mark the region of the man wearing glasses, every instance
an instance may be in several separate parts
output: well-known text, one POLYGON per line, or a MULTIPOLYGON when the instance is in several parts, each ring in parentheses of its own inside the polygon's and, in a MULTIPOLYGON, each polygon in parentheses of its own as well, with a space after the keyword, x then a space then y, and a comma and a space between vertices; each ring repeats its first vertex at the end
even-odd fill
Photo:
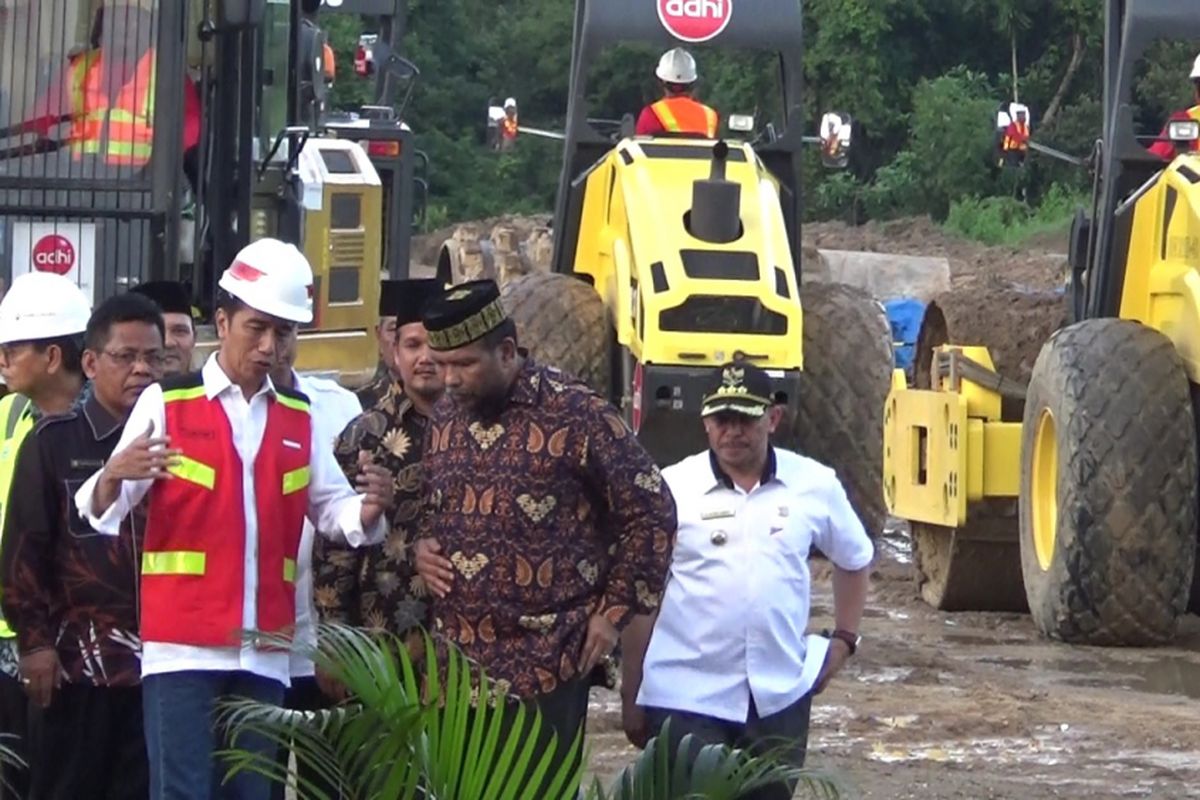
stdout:
POLYGON ((163 322, 158 306, 139 294, 122 294, 101 303, 87 324, 81 365, 92 386, 85 400, 67 413, 42 419, 22 446, 7 514, 0 568, 5 616, 16 631, 23 680, 30 702, 29 746, 33 764, 31 796, 51 800, 83 797, 144 798, 148 795, 148 770, 142 724, 140 645, 137 605, 137 560, 144 523, 136 512, 123 521, 119 537, 98 534, 75 509, 74 490, 108 461, 130 412, 145 388, 162 377, 164 358, 163 322))

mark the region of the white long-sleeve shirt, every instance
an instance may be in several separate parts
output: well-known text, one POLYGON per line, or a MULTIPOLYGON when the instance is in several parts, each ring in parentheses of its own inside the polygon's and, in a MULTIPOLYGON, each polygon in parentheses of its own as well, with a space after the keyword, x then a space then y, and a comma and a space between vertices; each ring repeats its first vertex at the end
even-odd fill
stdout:
MULTIPOLYGON (((257 550, 258 528, 253 468, 266 427, 269 397, 276 391, 269 379, 249 401, 219 366, 214 353, 200 370, 207 399, 218 399, 230 423, 234 444, 243 466, 243 502, 246 532, 242 627, 246 630, 257 630, 257 550)), ((368 531, 364 531, 360 521, 362 500, 344 476, 327 441, 322 441, 314 424, 308 493, 308 517, 322 534, 331 537, 343 536, 352 547, 381 542, 387 530, 382 518, 368 531)), ((225 648, 143 641, 142 676, 193 670, 222 671, 244 671, 290 685, 289 652, 258 650, 250 644, 225 648)), ((75 496, 77 507, 96 532, 118 536, 120 523, 144 498, 154 481, 124 481, 116 501, 100 515, 93 514, 92 499, 99 477, 99 471, 80 487, 75 496)), ((165 432, 165 407, 161 385, 155 384, 145 389, 132 411, 113 455, 121 452, 151 427, 156 438, 165 432)))
MULTIPOLYGON (((297 374, 294 379, 298 389, 308 397, 311 403, 314 444, 332 452, 337 439, 348 424, 361 414, 363 409, 357 396, 333 381, 297 374)), ((313 597, 312 554, 315 529, 312 523, 306 518, 296 561, 296 609, 297 615, 295 641, 311 647, 315 646, 317 641, 313 597)), ((294 650, 291 655, 290 671, 293 678, 312 676, 315 672, 312 660, 294 650)))

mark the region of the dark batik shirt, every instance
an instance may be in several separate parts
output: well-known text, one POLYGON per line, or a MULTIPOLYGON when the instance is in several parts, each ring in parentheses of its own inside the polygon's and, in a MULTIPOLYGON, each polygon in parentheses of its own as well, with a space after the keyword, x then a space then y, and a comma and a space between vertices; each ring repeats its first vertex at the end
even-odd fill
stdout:
POLYGON ((397 384, 392 384, 375 406, 352 421, 338 439, 334 455, 352 482, 364 460, 387 468, 395 477, 395 501, 389 516, 390 527, 386 540, 378 545, 354 549, 319 536, 314 543, 314 600, 321 621, 385 630, 398 635, 418 626, 428 626, 426 590, 414 571, 411 549, 414 527, 422 506, 421 456, 428 419, 416 411, 397 384))
POLYGON ((391 373, 384 364, 380 363, 371 382, 355 392, 362 408, 367 409, 372 409, 385 400, 395 382, 391 373))
POLYGON ((139 684, 141 641, 138 633, 137 590, 144 517, 136 511, 122 523, 119 537, 97 533, 76 511, 73 495, 82 483, 105 464, 121 435, 122 422, 113 418, 90 393, 68 414, 44 417, 21 447, 13 485, 22 489, 13 492, 5 524, 3 553, 0 562, 4 614, 16 630, 20 654, 56 647, 66 681, 101 686, 135 686, 139 684))
POLYGON ((435 631, 481 665, 501 690, 525 697, 551 692, 562 683, 579 677, 579 662, 590 616, 601 612, 620 629, 633 614, 646 614, 658 607, 668 567, 676 518, 674 501, 655 464, 611 405, 583 384, 528 359, 497 416, 484 420, 444 399, 430 423, 425 459, 429 498, 420 533, 437 539, 456 570, 452 591, 446 599, 431 599, 435 631))

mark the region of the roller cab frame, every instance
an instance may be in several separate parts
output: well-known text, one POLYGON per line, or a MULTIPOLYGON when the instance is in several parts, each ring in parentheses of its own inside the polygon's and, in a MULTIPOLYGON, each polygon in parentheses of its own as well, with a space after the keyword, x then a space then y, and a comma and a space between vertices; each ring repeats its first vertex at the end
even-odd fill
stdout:
POLYGON ((670 463, 703 447, 695 422, 704 390, 712 385, 718 365, 740 356, 774 372, 782 400, 791 403, 802 366, 802 313, 799 299, 801 200, 802 104, 801 100, 802 14, 799 0, 760 0, 752 7, 734 2, 727 26, 708 44, 775 54, 780 72, 782 124, 771 141, 758 145, 736 139, 633 136, 630 122, 615 136, 594 126, 587 103, 590 67, 605 48, 637 41, 665 50, 681 44, 661 21, 655 0, 579 0, 576 5, 564 158, 556 207, 553 270, 587 280, 602 297, 608 312, 613 342, 612 396, 648 448, 661 462, 670 463), (703 230, 702 216, 733 227, 731 236, 714 236, 703 230))
MULTIPOLYGON (((1064 302, 1071 320, 1043 345, 1028 386, 997 374, 984 341, 951 342, 922 355, 929 367, 918 386, 909 386, 901 371, 895 375, 885 418, 884 490, 890 512, 921 530, 938 530, 957 542, 984 510, 1015 501, 1018 512, 988 533, 1020 559, 1014 570, 1038 627, 1050 637, 1078 643, 1140 645, 1168 642, 1188 602, 1200 607, 1200 586, 1194 571, 1196 543, 1196 397, 1200 397, 1200 156, 1183 148, 1169 164, 1146 149, 1157 137, 1135 131, 1134 94, 1137 65, 1154 42, 1188 40, 1200 47, 1200 15, 1190 0, 1108 0, 1105 19, 1104 128, 1096 144, 1094 196, 1090 215, 1080 212, 1071 231, 1069 287, 1064 302)), ((993 598, 978 595, 965 608, 990 609, 993 598)))

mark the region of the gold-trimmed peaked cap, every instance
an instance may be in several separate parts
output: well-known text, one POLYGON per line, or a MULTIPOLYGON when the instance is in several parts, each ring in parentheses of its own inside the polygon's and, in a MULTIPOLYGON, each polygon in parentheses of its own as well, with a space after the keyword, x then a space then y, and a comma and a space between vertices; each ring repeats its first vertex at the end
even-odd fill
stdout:
POLYGON ((774 404, 771 378, 764 370, 748 362, 739 361, 729 363, 720 368, 718 382, 703 399, 701 415, 708 416, 722 412, 731 412, 753 417, 761 417, 774 404))
POLYGON ((422 319, 427 330, 430 348, 440 351, 453 350, 476 342, 501 325, 508 317, 502 302, 499 288, 493 280, 479 280, 453 286, 428 301, 423 310, 422 319))

